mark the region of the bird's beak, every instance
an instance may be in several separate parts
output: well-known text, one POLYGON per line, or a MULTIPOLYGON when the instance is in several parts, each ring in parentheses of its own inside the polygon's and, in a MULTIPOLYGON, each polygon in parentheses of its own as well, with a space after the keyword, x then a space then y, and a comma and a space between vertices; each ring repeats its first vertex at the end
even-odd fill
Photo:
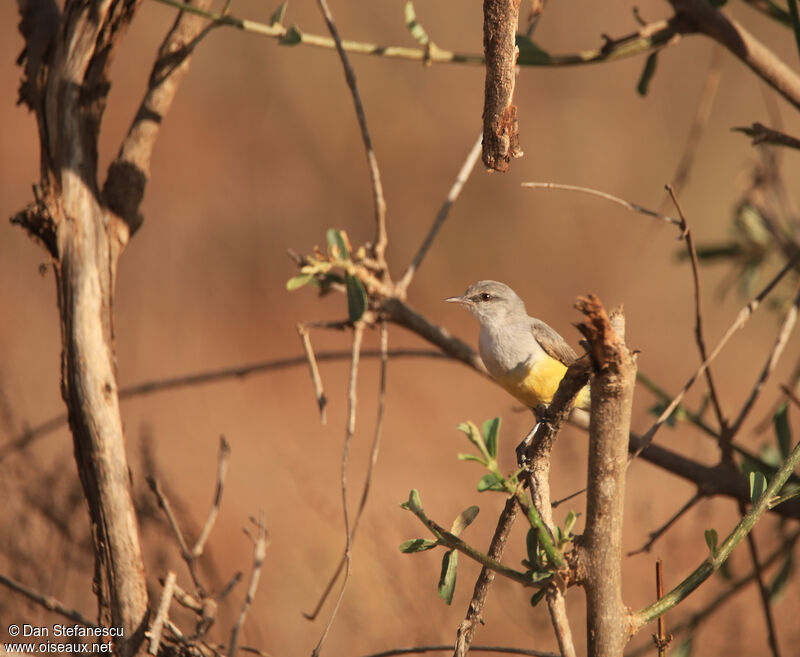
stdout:
POLYGON ((454 297, 450 297, 443 300, 447 302, 457 303, 464 306, 468 306, 471 305, 471 301, 463 296, 456 296, 454 297))

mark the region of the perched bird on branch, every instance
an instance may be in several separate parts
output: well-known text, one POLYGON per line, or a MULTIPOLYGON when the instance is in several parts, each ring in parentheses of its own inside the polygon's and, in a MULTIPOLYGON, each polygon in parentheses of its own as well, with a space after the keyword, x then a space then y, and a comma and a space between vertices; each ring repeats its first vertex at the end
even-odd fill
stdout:
MULTIPOLYGON (((557 332, 544 322, 528 315, 524 302, 509 286, 497 281, 483 280, 469 287, 463 295, 444 299, 465 306, 480 322, 479 353, 491 377, 518 400, 534 410, 538 405, 550 403, 568 367, 579 358, 577 354, 557 332)), ((588 385, 579 392, 575 402, 577 408, 588 410, 590 405, 590 391, 588 385)))

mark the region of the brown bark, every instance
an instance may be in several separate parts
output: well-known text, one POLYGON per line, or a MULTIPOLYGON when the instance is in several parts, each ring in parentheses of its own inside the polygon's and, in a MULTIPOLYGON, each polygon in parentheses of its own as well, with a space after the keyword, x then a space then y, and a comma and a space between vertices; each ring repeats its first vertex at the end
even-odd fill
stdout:
POLYGON ((490 169, 503 172, 509 169, 510 159, 523 156, 519 143, 517 109, 513 102, 515 82, 515 70, 518 53, 515 40, 518 21, 520 0, 484 0, 484 45, 486 64, 485 93, 483 117, 483 145, 482 162, 490 169))
POLYGON ((588 320, 578 327, 588 340, 595 371, 592 381, 586 528, 579 547, 581 583, 587 594, 587 644, 589 657, 619 657, 629 636, 628 622, 621 589, 622 529, 629 429, 636 370, 635 360, 622 339, 613 329, 604 309, 594 296, 579 300, 579 307, 588 320))
POLYGON ((67 406, 78 471, 89 507, 96 560, 95 587, 98 597, 100 626, 120 628, 125 634, 117 640, 115 651, 122 655, 134 655, 141 643, 148 611, 148 597, 118 402, 112 311, 117 259, 128 238, 127 225, 104 207, 99 195, 97 181, 97 139, 109 84, 106 73, 115 46, 138 6, 138 0, 108 0, 96 3, 67 2, 62 16, 52 2, 35 0, 20 3, 27 58, 21 98, 37 116, 41 143, 42 177, 35 202, 13 219, 42 241, 53 256, 61 321, 62 349, 62 394, 67 406), (41 17, 46 17, 48 29, 42 29, 41 17))

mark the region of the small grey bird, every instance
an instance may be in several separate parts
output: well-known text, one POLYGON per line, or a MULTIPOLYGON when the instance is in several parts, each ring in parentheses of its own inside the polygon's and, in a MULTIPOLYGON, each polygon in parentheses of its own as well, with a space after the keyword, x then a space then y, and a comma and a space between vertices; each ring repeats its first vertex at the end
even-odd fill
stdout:
MULTIPOLYGON (((553 329, 541 320, 529 316, 524 303, 510 287, 498 281, 484 280, 473 285, 461 296, 447 298, 445 301, 457 303, 468 309, 480 322, 479 353, 489 373, 495 381, 521 402, 531 408, 550 403, 567 369, 579 357, 568 343, 553 329)), ((588 384, 577 396, 575 406, 588 411, 590 403, 590 393, 588 384)))

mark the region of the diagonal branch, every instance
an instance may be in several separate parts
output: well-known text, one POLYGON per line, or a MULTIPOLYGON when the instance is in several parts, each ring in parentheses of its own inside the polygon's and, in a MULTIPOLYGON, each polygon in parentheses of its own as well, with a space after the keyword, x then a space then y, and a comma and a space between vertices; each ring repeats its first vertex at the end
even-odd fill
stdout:
MULTIPOLYGON (((149 176, 151 157, 164 118, 171 106, 181 81, 188 71, 194 48, 203 34, 216 24, 207 25, 207 19, 196 13, 180 12, 161 45, 148 82, 148 88, 115 160, 111 163, 103 190, 103 196, 109 207, 127 223, 131 236, 144 223, 140 208, 149 176)), ((213 0, 194 0, 194 6, 202 10, 208 10, 213 0)))
POLYGON ((328 28, 334 40, 336 48, 343 65, 348 86, 351 92, 366 154, 372 186, 376 228, 375 242, 373 247, 375 259, 387 275, 385 257, 385 251, 388 241, 386 225, 386 206, 380 173, 367 124, 363 106, 357 86, 355 74, 345 51, 331 12, 326 0, 317 0, 328 28))

